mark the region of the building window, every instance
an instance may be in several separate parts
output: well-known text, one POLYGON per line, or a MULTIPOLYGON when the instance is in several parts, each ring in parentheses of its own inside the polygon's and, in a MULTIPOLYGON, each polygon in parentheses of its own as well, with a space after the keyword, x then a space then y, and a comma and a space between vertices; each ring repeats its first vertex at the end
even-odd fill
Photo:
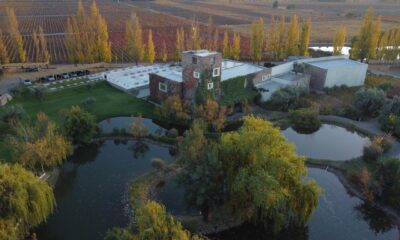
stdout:
POLYGON ((159 85, 159 90, 163 92, 167 92, 167 84, 160 82, 159 85))
POLYGON ((200 77, 200 73, 195 71, 194 73, 193 71, 193 77, 197 79, 201 78, 200 77))
POLYGON ((266 81, 270 79, 271 77, 271 75, 269 74, 264 74, 262 77, 262 81, 266 81))
POLYGON ((213 82, 209 82, 211 83, 208 83, 207 88, 209 90, 213 89, 213 82))
POLYGON ((213 71, 213 77, 217 77, 220 76, 220 68, 214 68, 213 71))
POLYGON ((215 57, 212 57, 211 60, 211 65, 215 64, 215 57))
POLYGON ((197 57, 192 57, 192 62, 193 64, 197 64, 198 62, 198 61, 197 57))

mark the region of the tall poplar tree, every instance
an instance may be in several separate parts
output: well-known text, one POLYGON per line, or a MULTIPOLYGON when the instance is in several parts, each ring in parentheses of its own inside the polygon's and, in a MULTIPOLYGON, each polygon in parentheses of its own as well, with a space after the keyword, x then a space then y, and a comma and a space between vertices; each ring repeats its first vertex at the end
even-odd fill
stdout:
POLYGON ((219 51, 219 32, 218 28, 217 28, 214 33, 213 44, 213 50, 215 51, 219 51))
POLYGON ((299 55, 299 49, 298 45, 299 39, 298 20, 298 18, 296 14, 292 16, 291 22, 287 30, 286 52, 286 55, 289 56, 295 56, 299 55))
POLYGON ((230 56, 229 40, 229 36, 227 31, 225 30, 223 41, 223 47, 222 54, 224 58, 229 58, 230 56))
POLYGON ((191 26, 191 44, 190 48, 193 50, 197 50, 201 49, 201 44, 200 31, 198 23, 195 21, 194 20, 191 26))
POLYGON ((0 30, 0 64, 7 64, 9 63, 9 59, 7 49, 4 43, 3 36, 1 29, 0 30))
POLYGON ((345 26, 341 26, 335 31, 333 39, 333 55, 340 55, 342 54, 342 50, 346 42, 346 35, 347 31, 345 26))
POLYGON ((146 52, 145 57, 146 55, 146 61, 151 64, 153 64, 155 59, 155 49, 154 45, 153 38, 152 30, 149 30, 148 35, 147 43, 146 48, 146 52))
POLYGON ((182 49, 181 46, 181 36, 180 31, 178 28, 176 31, 176 38, 175 53, 174 60, 177 62, 181 60, 182 49))
POLYGON ((261 60, 264 48, 265 48, 265 33, 264 22, 263 18, 259 18, 259 20, 252 23, 251 28, 250 52, 251 57, 253 61, 257 61, 258 62, 261 60))
POLYGON ((40 41, 38 36, 35 30, 32 35, 33 42, 34 46, 34 57, 33 61, 36 62, 40 62, 40 41))
POLYGON ((235 60, 239 60, 240 58, 241 49, 240 42, 241 42, 240 35, 236 33, 235 33, 233 37, 233 41, 232 46, 230 52, 231 57, 235 60))
POLYGON ((42 62, 46 62, 46 63, 50 62, 50 55, 47 46, 47 42, 45 36, 44 30, 43 30, 42 26, 39 26, 39 40, 40 44, 41 60, 42 62))
POLYGON ((307 56, 309 55, 308 51, 310 38, 311 26, 311 20, 309 17, 308 19, 303 21, 302 25, 302 29, 299 47, 299 51, 301 56, 307 56))
POLYGON ((17 50, 18 56, 18 61, 22 63, 26 62, 26 52, 24 48, 24 45, 22 36, 19 30, 19 25, 17 17, 13 8, 6 7, 6 11, 8 26, 10 35, 12 39, 17 50))
POLYGON ((168 51, 167 46, 165 40, 163 40, 162 47, 162 51, 161 58, 164 63, 166 63, 168 60, 168 51))
POLYGON ((206 48, 211 51, 215 50, 213 48, 213 28, 214 28, 213 24, 213 20, 211 15, 210 15, 208 20, 207 31, 207 37, 206 48))
POLYGON ((143 60, 144 56, 144 46, 142 38, 142 28, 139 22, 139 21, 138 17, 134 14, 132 14, 130 18, 127 22, 126 25, 125 38, 126 48, 128 53, 136 63, 137 64, 139 63, 138 62, 143 60))
POLYGON ((376 54, 378 45, 379 37, 381 33, 381 27, 380 18, 375 18, 374 11, 371 6, 367 11, 364 17, 363 23, 359 33, 352 43, 351 57, 362 61, 365 59, 372 59, 376 57, 376 54))
POLYGON ((90 15, 91 35, 90 39, 92 39, 94 44, 93 51, 93 58, 95 62, 111 62, 112 58, 111 49, 111 44, 109 40, 108 30, 106 21, 101 15, 97 6, 96 1, 93 1, 91 7, 90 15))

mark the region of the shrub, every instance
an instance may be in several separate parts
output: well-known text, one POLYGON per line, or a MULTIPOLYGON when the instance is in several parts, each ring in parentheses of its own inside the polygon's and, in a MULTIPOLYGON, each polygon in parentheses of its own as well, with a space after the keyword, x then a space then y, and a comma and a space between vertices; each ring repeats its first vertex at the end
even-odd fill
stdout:
POLYGON ((302 130, 307 130, 311 131, 316 130, 321 126, 321 122, 320 120, 318 111, 308 108, 303 108, 301 109, 296 110, 292 110, 289 112, 289 116, 291 123, 292 123, 294 128, 302 130))
POLYGON ((152 167, 159 171, 164 169, 166 165, 164 160, 163 160, 159 158, 155 158, 151 160, 151 163, 152 167))
POLYGON ((24 97, 28 96, 30 92, 29 88, 25 85, 21 83, 22 84, 18 84, 17 86, 10 90, 11 94, 15 97, 24 97))
POLYGON ((360 112, 353 106, 345 106, 343 109, 343 116, 347 118, 355 120, 359 120, 362 117, 360 112))
POLYGON ((375 117, 377 116, 384 105, 386 98, 384 91, 374 88, 368 89, 364 89, 364 88, 359 90, 355 93, 355 97, 353 103, 354 107, 360 112, 362 116, 375 117))
POLYGON ((365 160, 370 161, 375 161, 382 155, 384 151, 382 147, 378 144, 374 142, 372 142, 371 145, 367 146, 364 146, 363 152, 363 156, 365 160))
POLYGON ((171 129, 166 132, 166 136, 170 138, 175 138, 179 136, 179 133, 177 129, 173 128, 171 129))
POLYGON ((26 113, 24 109, 21 105, 16 105, 18 104, 4 107, 4 110, 0 117, 1 117, 1 120, 8 123, 14 123, 22 119, 26 116, 26 113))
POLYGON ((284 111, 288 111, 290 109, 304 108, 309 106, 310 105, 308 101, 302 97, 308 94, 309 92, 307 88, 295 86, 288 86, 290 87, 283 88, 273 93, 271 97, 270 102, 273 107, 278 110, 284 111))
POLYGON ((400 97, 395 97, 391 100, 386 101, 380 116, 379 119, 380 124, 383 131, 390 133, 397 137, 400 137, 400 97))
POLYGON ((30 88, 30 92, 31 96, 35 97, 36 98, 41 101, 44 99, 45 93, 49 90, 43 85, 37 85, 37 86, 30 88))

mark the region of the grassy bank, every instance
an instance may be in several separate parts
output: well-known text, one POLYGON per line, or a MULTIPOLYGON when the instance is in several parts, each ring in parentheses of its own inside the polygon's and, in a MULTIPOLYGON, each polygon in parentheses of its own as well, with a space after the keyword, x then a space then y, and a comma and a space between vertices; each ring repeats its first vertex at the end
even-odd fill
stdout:
POLYGON ((22 105, 30 117, 34 117, 39 112, 45 112, 50 118, 58 123, 60 123, 62 119, 59 114, 60 110, 69 108, 74 105, 79 105, 82 100, 92 97, 97 101, 86 108, 100 120, 115 116, 127 116, 140 113, 145 117, 154 118, 154 106, 146 101, 136 98, 112 87, 105 82, 101 82, 90 88, 88 86, 84 86, 47 93, 42 101, 39 100, 33 97, 18 97, 9 104, 18 104, 22 105))

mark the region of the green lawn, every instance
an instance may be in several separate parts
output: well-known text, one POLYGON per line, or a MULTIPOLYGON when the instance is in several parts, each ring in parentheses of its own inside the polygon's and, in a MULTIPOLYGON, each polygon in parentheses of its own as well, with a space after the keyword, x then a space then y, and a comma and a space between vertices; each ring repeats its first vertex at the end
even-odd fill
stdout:
POLYGON ((96 116, 98 121, 100 121, 113 116, 127 116, 141 113, 143 117, 154 118, 154 106, 146 101, 136 98, 112 87, 105 82, 100 82, 90 89, 86 86, 56 91, 47 93, 43 101, 39 101, 38 99, 32 97, 22 98, 17 98, 10 103, 13 104, 21 104, 30 117, 34 117, 39 112, 44 112, 53 120, 60 123, 62 119, 59 114, 60 110, 68 108, 74 105, 79 105, 81 101, 89 97, 93 97, 96 98, 96 102, 88 107, 89 111, 96 116))

